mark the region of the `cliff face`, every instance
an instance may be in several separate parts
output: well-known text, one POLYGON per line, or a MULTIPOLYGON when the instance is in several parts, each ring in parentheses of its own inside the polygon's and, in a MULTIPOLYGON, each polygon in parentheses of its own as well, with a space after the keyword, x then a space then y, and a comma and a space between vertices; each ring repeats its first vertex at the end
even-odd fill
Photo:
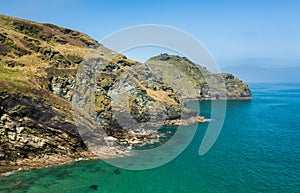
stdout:
POLYGON ((65 155, 74 158, 82 157, 82 152, 88 152, 86 147, 79 135, 72 114, 72 108, 71 104, 62 98, 69 100, 71 96, 72 80, 78 65, 82 60, 86 52, 90 49, 101 46, 100 44, 83 34, 73 30, 62 28, 49 24, 41 24, 33 22, 0 15, 0 130, 0 173, 5 171, 22 167, 32 161, 24 162, 17 164, 17 161, 36 158, 47 155, 65 155), (52 84, 56 81, 58 85, 52 84))
MULTIPOLYGON (((96 120, 101 123, 107 135, 124 139, 134 137, 132 133, 127 132, 132 129, 139 129, 137 124, 151 120, 154 114, 149 114, 147 108, 158 101, 166 106, 165 113, 172 119, 179 117, 183 108, 174 90, 167 85, 155 79, 152 75, 145 73, 139 73, 131 81, 140 83, 133 88, 127 90, 127 94, 130 99, 128 109, 126 109, 136 122, 136 125, 119 125, 120 119, 125 119, 126 124, 126 117, 115 117, 113 112, 117 112, 121 115, 124 110, 112 101, 112 97, 121 94, 117 88, 122 86, 126 79, 120 81, 120 75, 133 66, 141 66, 139 62, 133 61, 106 48, 86 35, 76 31, 49 24, 42 24, 0 15, 0 106, 0 171, 4 171, 7 166, 12 164, 15 168, 22 167, 22 162, 18 165, 18 161, 25 159, 34 159, 46 155, 64 155, 75 158, 90 154, 78 133, 73 115, 73 110, 71 102, 76 88, 75 77, 79 65, 92 50, 97 50, 97 57, 93 58, 94 61, 101 61, 100 73, 97 77, 97 83, 95 91, 95 102, 96 120), (151 82, 147 81, 151 78, 151 82)), ((85 84, 80 84, 81 90, 86 90, 85 84)), ((84 97, 83 102, 87 104, 89 99, 84 97)), ((87 80, 79 80, 84 83, 87 80)), ((81 93, 83 97, 85 93, 81 93)))
POLYGON ((74 124, 61 112, 55 109, 44 101, 42 100, 34 99, 25 95, 19 94, 8 94, 0 93, 1 100, 0 103, 1 110, 0 125, 0 160, 11 160, 23 158, 33 157, 40 153, 59 154, 75 153, 78 151, 86 150, 86 148, 80 137, 74 124))
POLYGON ((239 79, 232 74, 228 73, 215 74, 210 72, 206 68, 194 63, 185 57, 181 57, 172 55, 162 54, 157 56, 151 57, 146 63, 160 66, 164 66, 168 65, 184 73, 186 77, 190 78, 191 84, 197 91, 197 96, 200 100, 203 99, 241 99, 241 100, 245 99, 250 100, 252 96, 251 92, 248 85, 244 82, 239 79))
MULTIPOLYGON (((139 125, 144 123, 193 117, 194 113, 185 108, 182 100, 185 96, 173 85, 159 76, 158 72, 152 70, 152 66, 131 60, 106 48, 88 36, 77 31, 48 24, 42 24, 0 15, 0 150, 0 173, 10 169, 15 169, 24 165, 23 159, 38 159, 44 156, 58 155, 73 159, 80 157, 92 156, 79 135, 73 115, 74 89, 81 92, 79 96, 85 96, 88 85, 84 84, 86 80, 78 78, 78 68, 93 49, 97 51, 97 56, 92 58, 93 62, 100 61, 101 66, 96 77, 95 95, 94 102, 97 122, 101 123, 106 135, 117 137, 122 144, 127 144, 126 140, 137 136, 133 131, 138 130, 142 133, 139 125), (80 81, 80 90, 75 82, 80 81)), ((197 89, 196 97, 203 98, 216 98, 216 95, 223 96, 217 86, 209 88, 201 75, 203 71, 215 79, 225 77, 226 87, 226 96, 234 99, 240 97, 251 97, 251 93, 247 85, 230 74, 215 75, 185 59, 176 56, 162 55, 150 59, 148 64, 160 62, 172 61, 172 65, 180 68, 190 79, 197 89)), ((81 97, 80 102, 87 105, 91 102, 89 98, 81 97)), ((89 125, 87 117, 85 126, 89 125)), ((141 134, 139 138, 145 138, 141 134)))

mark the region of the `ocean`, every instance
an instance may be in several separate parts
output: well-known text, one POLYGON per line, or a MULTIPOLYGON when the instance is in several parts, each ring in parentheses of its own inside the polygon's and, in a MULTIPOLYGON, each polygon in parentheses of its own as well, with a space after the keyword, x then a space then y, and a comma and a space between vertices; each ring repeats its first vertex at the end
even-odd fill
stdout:
MULTIPOLYGON (((249 84, 253 94, 253 101, 227 101, 226 115, 222 129, 216 142, 206 154, 199 156, 198 150, 209 123, 199 124, 193 139, 184 151, 173 160, 162 166, 152 169, 136 171, 116 168, 101 160, 95 160, 81 161, 71 164, 57 167, 18 172, 6 177, 0 177, 0 192, 26 192, 31 193, 36 192, 41 193, 52 192, 56 193, 65 192, 75 193, 86 192, 117 193, 200 193, 228 192, 232 193, 245 192, 300 192, 300 84, 249 84)), ((210 117, 210 101, 188 103, 190 109, 200 104, 201 114, 210 117)))

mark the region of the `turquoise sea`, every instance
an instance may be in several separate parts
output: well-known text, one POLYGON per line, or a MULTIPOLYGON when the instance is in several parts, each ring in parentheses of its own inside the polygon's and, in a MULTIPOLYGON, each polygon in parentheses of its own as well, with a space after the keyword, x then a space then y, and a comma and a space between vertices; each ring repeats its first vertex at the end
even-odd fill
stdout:
MULTIPOLYGON (((227 112, 222 130, 218 139, 209 152, 202 156, 198 156, 198 149, 208 124, 200 124, 193 139, 187 148, 177 157, 172 161, 160 167, 148 170, 134 171, 117 168, 99 160, 83 161, 64 166, 28 171, 22 171, 6 177, 0 177, 0 192, 39 192, 43 193, 50 192, 59 193, 72 192, 70 193, 85 192, 118 193, 181 193, 224 192, 300 192, 300 84, 249 84, 253 94, 253 101, 227 101, 227 112)), ((210 101, 200 101, 201 114, 209 115, 210 101)), ((197 103, 189 103, 190 108, 197 103)))

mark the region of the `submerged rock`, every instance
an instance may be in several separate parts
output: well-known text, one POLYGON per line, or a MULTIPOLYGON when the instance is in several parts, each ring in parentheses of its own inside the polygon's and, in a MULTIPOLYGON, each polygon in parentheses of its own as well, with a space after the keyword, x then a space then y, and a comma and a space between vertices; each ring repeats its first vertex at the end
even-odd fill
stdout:
POLYGON ((121 174, 121 170, 119 169, 117 169, 113 171, 115 172, 113 173, 117 174, 121 174))
POLYGON ((98 185, 90 185, 89 188, 90 189, 94 190, 98 190, 98 185))

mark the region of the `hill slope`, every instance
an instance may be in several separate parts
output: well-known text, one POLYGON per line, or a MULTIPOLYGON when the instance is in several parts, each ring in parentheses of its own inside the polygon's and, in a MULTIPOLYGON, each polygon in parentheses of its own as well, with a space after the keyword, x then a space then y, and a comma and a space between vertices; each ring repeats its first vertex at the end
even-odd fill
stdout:
POLYGON ((9 170, 21 167, 37 167, 45 162, 45 165, 50 165, 80 157, 90 155, 86 147, 78 133, 72 114, 72 107, 70 103, 54 94, 49 83, 53 75, 58 76, 74 76, 78 65, 91 47, 99 47, 101 45, 86 35, 75 31, 49 24, 41 24, 33 22, 0 15, 0 118, 0 173, 9 170), (56 155, 56 159, 51 160, 47 158, 52 155, 56 155), (36 165, 29 163, 35 159, 37 158, 36 165))
POLYGON ((190 79, 191 83, 197 91, 197 96, 200 100, 211 99, 225 99, 246 100, 250 100, 252 97, 252 95, 248 85, 244 82, 239 79, 232 74, 228 73, 214 74, 208 71, 206 68, 194 63, 185 57, 176 56, 172 55, 165 54, 161 54, 153 57, 146 61, 146 63, 154 65, 160 68, 167 67, 173 69, 177 69, 177 71, 183 72, 184 75, 190 79))
MULTIPOLYGON (((80 116, 81 126, 87 130, 91 129, 96 133, 100 133, 100 141, 103 147, 100 157, 113 157, 123 153, 120 149, 115 152, 105 146, 104 136, 112 136, 117 138, 119 143, 129 145, 133 139, 146 139, 151 133, 143 132, 141 125, 148 122, 154 122, 166 120, 173 120, 195 116, 195 112, 190 111, 184 107, 184 95, 172 85, 172 82, 166 82, 148 65, 131 60, 106 48, 88 36, 77 31, 49 24, 44 24, 0 15, 0 168, 0 173, 21 167, 26 168, 42 167, 46 165, 54 165, 81 157, 94 157, 87 147, 86 138, 84 143, 77 129, 78 122, 74 119, 74 110, 72 103, 88 105, 94 104, 95 118, 88 114, 80 116), (95 93, 94 102, 86 96, 88 86, 86 79, 81 78, 80 67, 87 61, 94 63, 100 61, 101 65, 96 76, 95 93), (92 121, 100 123, 104 132, 93 126, 92 121), (92 50, 96 51, 96 56, 91 56, 92 50)), ((188 65, 182 71, 190 77, 190 81, 200 89, 196 97, 217 97, 210 94, 195 65, 186 59, 172 56, 172 60, 176 60, 173 65, 181 68, 182 61, 188 65)), ((235 97, 252 96, 246 84, 228 74, 224 75, 227 81, 226 86, 226 95, 235 97), (236 90, 236 84, 245 86, 240 90, 236 90)), ((150 61, 158 62, 166 60, 154 57, 150 61)))

